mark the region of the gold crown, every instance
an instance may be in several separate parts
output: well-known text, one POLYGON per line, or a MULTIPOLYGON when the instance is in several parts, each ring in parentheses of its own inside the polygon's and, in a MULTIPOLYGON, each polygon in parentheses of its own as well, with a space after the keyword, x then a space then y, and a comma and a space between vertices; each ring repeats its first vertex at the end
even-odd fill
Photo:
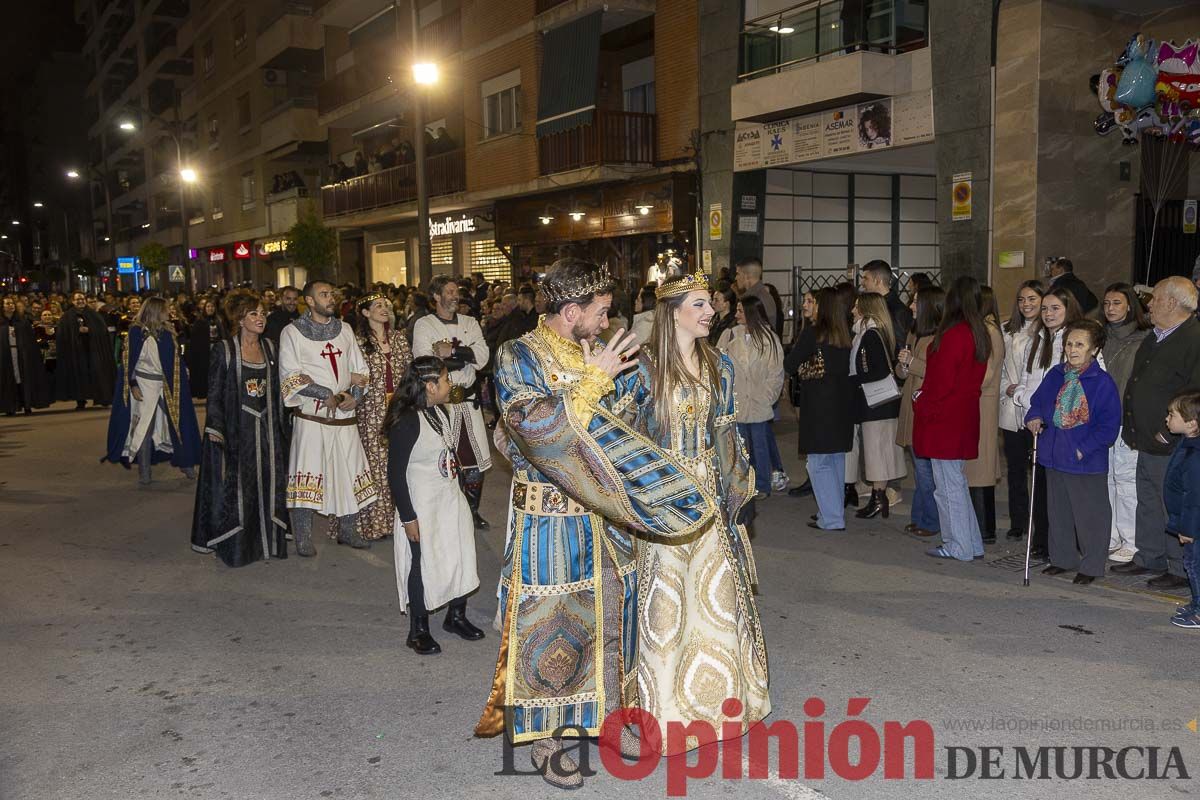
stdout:
POLYGON ((387 300, 389 299, 385 294, 376 292, 365 296, 360 299, 359 300, 356 307, 360 309, 367 307, 376 300, 381 300, 379 299, 387 300))
POLYGON ((709 289, 708 276, 702 272, 697 272, 667 279, 655 291, 656 300, 663 300, 686 294, 691 291, 702 290, 706 291, 709 289))
POLYGON ((548 302, 553 303, 562 303, 579 300, 594 294, 606 294, 612 292, 613 282, 606 265, 601 265, 595 274, 578 277, 564 281, 557 285, 545 280, 541 284, 541 288, 548 302))

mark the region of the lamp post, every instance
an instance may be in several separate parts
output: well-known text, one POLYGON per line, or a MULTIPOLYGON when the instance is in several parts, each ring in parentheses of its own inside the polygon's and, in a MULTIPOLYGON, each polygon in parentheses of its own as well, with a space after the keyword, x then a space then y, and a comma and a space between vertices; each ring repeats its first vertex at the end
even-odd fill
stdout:
MULTIPOLYGON (((420 286, 427 287, 432 278, 432 270, 429 227, 429 201, 425 170, 425 130, 422 88, 436 84, 438 80, 438 67, 434 63, 417 61, 413 66, 414 145, 416 164, 415 174, 417 194, 418 240, 418 281, 420 286)), ((413 51, 417 51, 420 36, 417 3, 413 2, 411 6, 411 16, 413 51)))
MULTIPOLYGON (((105 239, 109 244, 109 259, 114 269, 116 265, 115 244, 113 225, 111 194, 107 171, 102 168, 98 168, 93 165, 87 165, 89 181, 95 180, 101 184, 104 190, 106 218, 106 235, 105 239)), ((66 173, 66 177, 72 181, 81 179, 81 173, 75 169, 69 169, 66 173)), ((88 190, 89 206, 94 220, 94 198, 89 184, 88 190)), ((99 249, 95 240, 94 224, 92 227, 93 251, 98 257, 99 249)))
MULTIPOLYGON (((185 165, 182 153, 182 141, 183 125, 176 96, 175 117, 172 121, 144 109, 136 109, 139 113, 159 123, 175 144, 177 160, 177 180, 181 237, 181 255, 185 269, 188 288, 194 288, 194 284, 189 241, 189 222, 187 215, 185 196, 185 184, 197 183, 198 175, 194 169, 185 165)), ((137 130, 136 124, 130 120, 125 120, 119 123, 121 130, 132 132, 137 130)))

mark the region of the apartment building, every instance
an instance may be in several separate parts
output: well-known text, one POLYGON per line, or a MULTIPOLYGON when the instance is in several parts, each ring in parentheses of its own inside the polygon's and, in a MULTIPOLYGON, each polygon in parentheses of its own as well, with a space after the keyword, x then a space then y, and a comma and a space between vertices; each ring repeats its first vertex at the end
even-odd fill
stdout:
MULTIPOLYGON (((312 202, 326 152, 324 132, 317 126, 316 89, 322 75, 321 38, 303 24, 312 12, 310 4, 278 0, 78 0, 75 15, 88 31, 85 53, 97 70, 88 88, 91 152, 90 176, 96 183, 97 226, 116 241, 116 255, 127 286, 147 284, 132 258, 146 242, 157 241, 171 248, 173 264, 188 265, 196 286, 302 282, 288 262, 283 237, 294 222, 302 204, 312 202), (180 157, 196 178, 179 189, 180 157)), ((166 278, 175 283, 187 273, 172 269, 166 278)))
POLYGON ((632 282, 641 280, 663 250, 692 251, 696 221, 694 135, 697 125, 697 5, 695 0, 628 0, 619 4, 588 0, 418 0, 415 37, 412 5, 366 0, 329 0, 313 12, 325 32, 325 80, 318 89, 319 124, 327 126, 333 167, 342 177, 327 175, 321 198, 326 223, 340 229, 344 263, 361 264, 363 279, 416 283, 416 183, 411 144, 417 134, 426 138, 426 175, 431 197, 430 232, 435 273, 480 271, 497 278, 536 272, 567 251, 604 261, 632 282), (416 59, 438 63, 440 79, 434 86, 417 87, 409 67, 416 59), (358 159, 366 160, 366 174, 346 177, 358 159), (415 102, 422 103, 423 132, 417 130, 415 102))

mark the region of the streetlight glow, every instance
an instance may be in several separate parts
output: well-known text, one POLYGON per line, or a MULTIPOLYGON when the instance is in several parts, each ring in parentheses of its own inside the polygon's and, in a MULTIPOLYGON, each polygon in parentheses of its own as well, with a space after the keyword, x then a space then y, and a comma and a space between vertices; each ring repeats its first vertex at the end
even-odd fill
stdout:
POLYGON ((70 179, 78 179, 80 176, 79 172, 73 169, 66 171, 66 177, 70 179))
POLYGON ((11 222, 12 225, 16 226, 20 224, 20 220, 13 219, 11 222))
POLYGON ((45 205, 40 201, 36 201, 32 204, 34 208, 41 208, 45 205))
POLYGON ((418 63, 413 65, 413 72, 414 80, 417 84, 424 85, 431 85, 437 83, 439 76, 439 70, 437 64, 433 63, 418 63))
POLYGON ((195 183, 198 179, 197 173, 193 168, 185 167, 180 170, 180 178, 186 183, 195 183))
POLYGON ((136 131, 136 125, 132 121, 126 120, 119 123, 119 129, 126 131, 136 131))

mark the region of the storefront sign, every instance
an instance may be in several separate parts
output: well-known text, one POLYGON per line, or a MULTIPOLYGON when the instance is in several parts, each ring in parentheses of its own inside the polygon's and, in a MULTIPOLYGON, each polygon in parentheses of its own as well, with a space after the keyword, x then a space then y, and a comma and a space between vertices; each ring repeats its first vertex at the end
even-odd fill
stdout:
POLYGON ((135 257, 117 257, 117 270, 119 274, 135 274, 141 271, 140 259, 135 257))
POLYGON ((931 90, 873 101, 769 123, 738 123, 734 144, 734 170, 743 171, 780 166, 930 141, 934 138, 931 90))
POLYGON ((1195 234, 1197 231, 1197 200, 1191 199, 1184 201, 1183 212, 1183 222, 1182 226, 1184 234, 1195 234))
POLYGON ((710 205, 708 218, 709 222, 709 236, 710 240, 717 241, 722 239, 723 235, 723 217, 722 204, 719 203, 710 205))
POLYGON ((226 261, 227 253, 226 249, 222 247, 223 248, 209 248, 208 253, 208 260, 210 263, 226 261))
POLYGON ((259 244, 258 251, 260 256, 268 257, 279 254, 286 253, 288 245, 287 239, 266 240, 259 244))
POLYGON ((439 222, 431 219, 429 223, 430 238, 442 236, 473 232, 476 230, 474 218, 463 217, 459 219, 455 219, 451 217, 445 217, 443 221, 439 222))
POLYGON ((998 269, 1023 269, 1025 264, 1025 255, 1024 251, 1002 251, 998 253, 998 269))
POLYGON ((972 219, 972 172, 956 173, 952 180, 952 221, 963 221, 972 219))
POLYGON ((235 242, 233 249, 233 257, 238 260, 249 260, 252 256, 251 242, 242 241, 240 242, 235 242))

